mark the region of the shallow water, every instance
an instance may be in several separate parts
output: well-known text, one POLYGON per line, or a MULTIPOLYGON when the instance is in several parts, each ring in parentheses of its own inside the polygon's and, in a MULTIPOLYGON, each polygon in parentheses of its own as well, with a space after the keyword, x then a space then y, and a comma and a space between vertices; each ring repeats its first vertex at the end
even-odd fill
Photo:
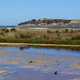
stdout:
POLYGON ((27 48, 23 49, 15 48, 0 48, 0 80, 80 80, 80 51, 76 51, 60 49, 43 48, 27 48), (54 72, 57 71, 57 73, 55 76, 54 72))

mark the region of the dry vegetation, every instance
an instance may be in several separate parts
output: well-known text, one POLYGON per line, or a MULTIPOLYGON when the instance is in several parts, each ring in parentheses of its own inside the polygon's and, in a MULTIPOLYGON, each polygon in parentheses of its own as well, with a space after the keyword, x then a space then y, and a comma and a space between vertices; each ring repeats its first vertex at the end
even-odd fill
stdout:
POLYGON ((80 44, 80 31, 79 30, 65 29, 58 30, 50 29, 45 29, 41 30, 31 29, 23 30, 19 29, 21 30, 13 29, 10 30, 6 29, 1 29, 0 32, 0 42, 16 43, 33 43, 48 44, 74 44, 75 45, 80 44))

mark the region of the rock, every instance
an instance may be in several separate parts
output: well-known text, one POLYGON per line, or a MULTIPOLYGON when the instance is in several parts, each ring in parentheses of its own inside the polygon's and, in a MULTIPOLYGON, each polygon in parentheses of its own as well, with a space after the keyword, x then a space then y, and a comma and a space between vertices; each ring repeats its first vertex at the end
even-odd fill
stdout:
POLYGON ((54 75, 57 75, 58 73, 58 71, 56 71, 55 70, 54 75))
POLYGON ((33 63, 33 61, 29 61, 29 63, 33 63))

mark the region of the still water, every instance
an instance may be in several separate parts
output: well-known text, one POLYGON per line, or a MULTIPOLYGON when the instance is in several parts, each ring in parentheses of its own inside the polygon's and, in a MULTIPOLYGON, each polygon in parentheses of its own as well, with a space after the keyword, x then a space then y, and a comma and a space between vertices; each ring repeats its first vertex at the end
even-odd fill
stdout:
POLYGON ((80 80, 80 51, 76 51, 60 49, 44 48, 27 48, 23 49, 17 48, 0 48, 0 80, 80 80), (54 73, 57 72, 56 74, 54 73))

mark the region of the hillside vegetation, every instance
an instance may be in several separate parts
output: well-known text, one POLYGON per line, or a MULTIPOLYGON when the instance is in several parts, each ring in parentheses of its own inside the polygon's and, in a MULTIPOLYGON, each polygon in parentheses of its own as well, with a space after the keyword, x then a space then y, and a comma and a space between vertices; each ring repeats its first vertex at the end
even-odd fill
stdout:
POLYGON ((49 28, 54 29, 65 28, 69 28, 80 29, 80 20, 73 20, 59 19, 49 19, 45 18, 43 19, 33 19, 28 21, 22 22, 18 24, 17 28, 23 29, 30 28, 48 28, 51 29, 49 28))
POLYGON ((42 19, 37 19, 39 20, 34 19, 27 21, 19 23, 18 25, 31 24, 36 24, 34 25, 42 24, 46 25, 47 24, 48 25, 54 23, 58 24, 59 23, 67 24, 71 22, 71 20, 59 19, 49 19, 46 18, 42 19))
POLYGON ((71 23, 80 23, 80 20, 71 20, 71 23))
POLYGON ((39 20, 34 19, 32 20, 23 22, 19 24, 18 23, 18 27, 10 29, 8 28, 4 29, 0 29, 0 42, 11 43, 29 43, 34 44, 32 43, 36 44, 34 43, 47 44, 63 44, 76 45, 80 45, 80 23, 79 23, 80 21, 78 20, 72 20, 56 19, 37 19, 39 20), (47 28, 48 29, 43 29, 43 28, 47 28), (33 28, 35 29, 32 29, 33 28), (37 28, 39 29, 36 29, 37 28))

